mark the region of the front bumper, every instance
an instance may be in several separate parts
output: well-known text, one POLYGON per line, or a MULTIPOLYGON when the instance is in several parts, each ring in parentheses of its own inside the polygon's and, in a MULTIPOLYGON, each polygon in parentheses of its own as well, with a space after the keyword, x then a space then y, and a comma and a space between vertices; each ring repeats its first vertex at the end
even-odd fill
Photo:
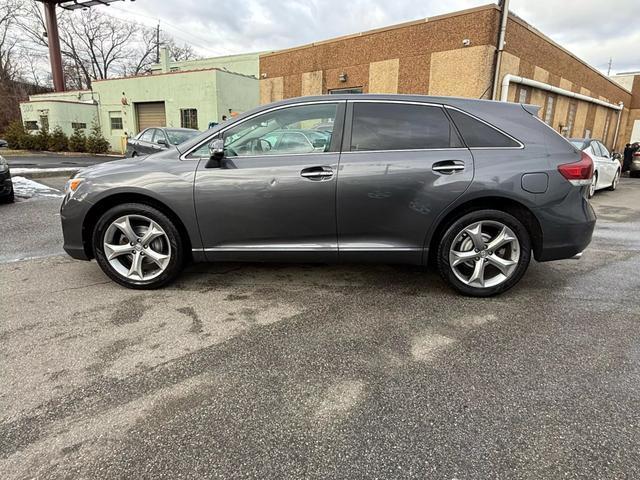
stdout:
POLYGON ((63 201, 60 211, 63 235, 63 248, 67 254, 76 259, 83 260, 89 260, 91 259, 85 247, 83 227, 86 216, 92 204, 86 201, 80 201, 67 195, 63 201))

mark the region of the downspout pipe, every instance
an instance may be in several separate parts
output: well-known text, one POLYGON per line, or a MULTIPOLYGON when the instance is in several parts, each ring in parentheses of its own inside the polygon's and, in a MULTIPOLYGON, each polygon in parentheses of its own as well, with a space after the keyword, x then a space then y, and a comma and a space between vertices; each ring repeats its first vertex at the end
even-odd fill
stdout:
POLYGON ((500 100, 504 102, 508 101, 508 91, 511 83, 515 83, 529 86, 561 95, 567 97, 575 98, 587 102, 599 105, 616 110, 621 111, 624 107, 624 103, 615 104, 582 94, 574 92, 531 79, 510 74, 506 74, 503 79, 502 84, 501 96, 500 100))
POLYGON ((496 58, 494 74, 492 90, 492 100, 496 100, 498 92, 497 91, 499 82, 499 78, 502 60, 502 54, 504 49, 506 32, 507 23, 509 11, 509 0, 502 0, 501 16, 496 58))
POLYGON ((620 108, 618 112, 618 116, 615 130, 614 137, 613 150, 615 151, 617 146, 619 130, 624 106, 623 102, 619 103, 620 108))

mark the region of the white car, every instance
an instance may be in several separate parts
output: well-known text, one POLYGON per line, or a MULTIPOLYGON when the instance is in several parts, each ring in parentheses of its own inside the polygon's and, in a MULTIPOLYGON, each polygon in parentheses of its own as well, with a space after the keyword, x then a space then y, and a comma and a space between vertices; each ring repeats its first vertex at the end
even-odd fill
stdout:
POLYGON ((587 138, 574 138, 569 140, 575 147, 583 151, 589 155, 593 161, 594 165, 594 173, 589 191, 589 198, 593 197, 597 190, 603 189, 616 190, 621 174, 621 165, 618 159, 614 157, 600 141, 587 138))

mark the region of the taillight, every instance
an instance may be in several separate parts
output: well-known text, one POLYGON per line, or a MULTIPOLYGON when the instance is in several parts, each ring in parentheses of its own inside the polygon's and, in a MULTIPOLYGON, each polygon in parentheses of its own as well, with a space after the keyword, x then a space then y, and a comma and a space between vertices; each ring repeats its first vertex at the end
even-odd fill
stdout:
POLYGON ((590 185, 593 174, 594 168, 592 159, 585 152, 581 152, 581 159, 577 162, 559 165, 558 170, 562 175, 565 178, 573 185, 590 185))
POLYGON ((640 151, 637 151, 633 153, 633 157, 635 157, 640 158, 640 151))

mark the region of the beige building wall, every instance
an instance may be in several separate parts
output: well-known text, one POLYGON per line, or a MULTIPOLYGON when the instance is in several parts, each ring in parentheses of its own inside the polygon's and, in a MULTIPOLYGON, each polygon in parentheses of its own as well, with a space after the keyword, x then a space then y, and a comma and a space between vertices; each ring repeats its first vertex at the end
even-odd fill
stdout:
POLYGON ((399 58, 393 59, 369 63, 369 93, 398 93, 399 58))
POLYGON ((283 77, 278 77, 274 78, 260 79, 260 103, 265 104, 281 100, 283 99, 284 81, 283 77))
POLYGON ((470 47, 433 53, 431 57, 429 95, 458 96, 476 98, 489 98, 492 81, 492 69, 495 47, 487 45, 470 47))
POLYGON ((323 74, 322 69, 318 71, 308 72, 302 74, 301 79, 301 95, 303 96, 322 95, 323 91, 323 74))

